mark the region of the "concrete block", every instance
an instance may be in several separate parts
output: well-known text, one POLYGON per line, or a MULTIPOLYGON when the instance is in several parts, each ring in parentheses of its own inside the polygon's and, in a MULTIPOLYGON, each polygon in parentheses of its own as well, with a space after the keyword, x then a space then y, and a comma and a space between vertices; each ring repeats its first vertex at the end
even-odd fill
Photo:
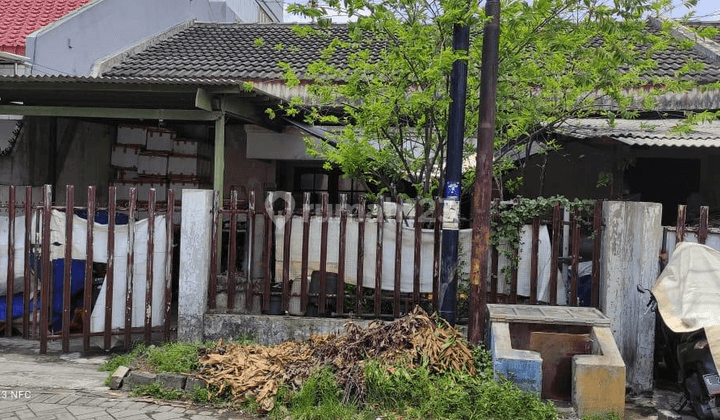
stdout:
POLYGON ((162 373, 157 375, 157 379, 165 388, 182 389, 185 387, 186 377, 183 375, 166 373, 162 373))
POLYGON ((185 382, 184 389, 190 391, 194 390, 196 388, 207 388, 207 385, 205 381, 199 378, 192 377, 188 377, 185 382))
POLYGON ((494 374, 496 379, 503 377, 508 379, 522 389, 539 395, 542 390, 542 359, 538 352, 523 350, 517 350, 512 348, 509 328, 509 323, 499 322, 493 322, 491 328, 491 350, 494 374))
POLYGON ((625 395, 626 373, 625 365, 613 338, 612 331, 607 327, 593 327, 591 335, 594 350, 592 355, 577 355, 573 357, 572 394, 573 405, 579 417, 586 415, 614 412, 623 415, 625 407, 625 395))
POLYGON ((145 372, 131 371, 124 380, 124 386, 131 388, 141 385, 154 383, 157 378, 155 374, 147 373, 145 372))
POLYGON ((178 339, 186 341, 203 340, 204 318, 207 308, 207 299, 210 262, 210 242, 212 225, 213 191, 188 189, 183 191, 182 200, 182 224, 181 229, 178 310, 178 339))
POLYGON ((123 366, 119 366, 113 374, 110 383, 109 387, 114 390, 118 389, 122 386, 123 380, 131 370, 127 367, 123 366))

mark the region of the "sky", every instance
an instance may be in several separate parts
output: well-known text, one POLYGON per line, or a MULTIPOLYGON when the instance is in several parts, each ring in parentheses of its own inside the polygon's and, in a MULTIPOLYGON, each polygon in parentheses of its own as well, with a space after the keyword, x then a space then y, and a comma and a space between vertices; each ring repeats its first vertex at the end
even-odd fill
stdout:
MULTIPOLYGON (((720 21, 720 3, 716 0, 698 0, 695 9, 695 14, 693 18, 695 20, 720 21)), ((687 11, 687 9, 683 7, 677 7, 670 14, 671 17, 682 17, 687 11)), ((302 21, 300 17, 289 14, 285 11, 284 16, 284 22, 298 22, 302 21)), ((285 5, 296 2, 302 2, 305 0, 286 0, 285 5)), ((342 17, 333 19, 335 22, 343 21, 342 17)), ((677 0, 674 2, 679 3, 681 2, 677 0)))

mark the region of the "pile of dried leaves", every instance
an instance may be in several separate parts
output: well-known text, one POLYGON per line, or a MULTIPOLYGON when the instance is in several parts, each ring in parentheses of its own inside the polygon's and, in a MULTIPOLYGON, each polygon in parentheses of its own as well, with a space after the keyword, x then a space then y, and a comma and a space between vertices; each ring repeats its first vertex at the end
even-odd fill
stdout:
POLYGON ((475 375, 475 365, 472 353, 456 330, 442 320, 439 326, 421 307, 417 307, 410 314, 391 323, 372 322, 368 328, 362 328, 350 321, 342 334, 316 335, 303 342, 288 342, 272 347, 256 345, 244 346, 220 343, 213 349, 202 349, 200 361, 203 365, 202 374, 207 383, 219 388, 218 394, 228 390, 238 402, 253 397, 264 411, 271 411, 274 405, 274 397, 282 382, 296 389, 319 368, 331 366, 336 375, 338 383, 345 391, 345 397, 363 397, 365 392, 364 382, 364 365, 366 360, 375 359, 384 362, 389 371, 398 364, 413 368, 422 363, 433 371, 440 372, 451 369, 464 370, 475 375))

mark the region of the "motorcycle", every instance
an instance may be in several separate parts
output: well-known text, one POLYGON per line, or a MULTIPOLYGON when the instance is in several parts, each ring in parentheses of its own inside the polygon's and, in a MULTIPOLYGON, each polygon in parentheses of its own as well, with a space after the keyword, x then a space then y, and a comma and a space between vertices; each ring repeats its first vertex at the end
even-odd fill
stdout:
MULTIPOLYGON (((666 346, 665 363, 677 369, 678 383, 683 388, 684 399, 675 410, 679 411, 689 404, 699 419, 704 420, 711 420, 720 419, 720 379, 708 347, 709 345, 703 329, 690 333, 675 333, 663 322, 662 317, 657 317, 661 324, 659 329, 662 333, 666 346)), ((657 302, 651 291, 638 285, 637 290, 641 293, 650 293, 650 300, 648 304, 648 312, 657 312, 657 302)))
POLYGON ((666 364, 676 369, 678 382, 683 390, 684 397, 677 410, 681 410, 689 404, 697 417, 702 420, 720 420, 720 378, 716 364, 720 342, 720 299, 715 299, 717 293, 720 297, 720 252, 706 246, 692 243, 681 243, 675 250, 672 257, 651 290, 638 285, 637 290, 642 293, 650 293, 647 312, 659 312, 659 327, 666 344, 665 360, 666 364))

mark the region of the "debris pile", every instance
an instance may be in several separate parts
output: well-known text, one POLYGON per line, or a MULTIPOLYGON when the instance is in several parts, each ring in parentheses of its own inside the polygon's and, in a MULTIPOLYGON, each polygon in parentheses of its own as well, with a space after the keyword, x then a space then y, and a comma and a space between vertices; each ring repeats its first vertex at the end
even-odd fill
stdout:
POLYGON ((342 334, 316 335, 302 342, 286 342, 277 346, 225 344, 221 341, 214 349, 202 349, 200 361, 203 365, 202 374, 206 382, 219 388, 218 394, 228 390, 238 402, 253 397, 263 411, 271 411, 274 405, 274 398, 281 384, 286 384, 292 388, 297 388, 318 369, 327 366, 333 367, 339 385, 344 389, 346 398, 364 396, 364 365, 366 360, 374 359, 382 361, 391 370, 394 365, 402 364, 408 367, 415 367, 423 363, 432 371, 439 372, 451 369, 464 370, 474 375, 476 371, 472 353, 458 332, 443 320, 439 325, 421 307, 416 307, 409 315, 389 323, 374 322, 367 328, 362 328, 349 320, 342 334))

